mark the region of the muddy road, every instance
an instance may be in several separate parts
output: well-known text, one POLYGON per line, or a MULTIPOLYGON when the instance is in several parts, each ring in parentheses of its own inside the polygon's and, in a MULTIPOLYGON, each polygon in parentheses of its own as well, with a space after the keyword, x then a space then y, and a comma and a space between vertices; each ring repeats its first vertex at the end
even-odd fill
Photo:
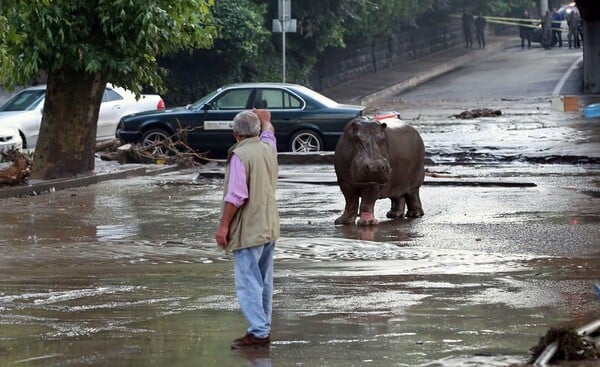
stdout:
POLYGON ((215 248, 213 237, 221 194, 221 179, 197 179, 197 172, 185 172, 157 177, 120 180, 35 197, 3 199, 0 221, 3 236, 0 242, 0 321, 2 328, 0 359, 3 365, 55 366, 198 365, 237 366, 261 362, 278 366, 419 365, 504 365, 525 361, 528 350, 551 325, 584 324, 598 316, 599 304, 592 287, 600 278, 598 171, 579 166, 522 164, 503 167, 459 166, 435 167, 461 176, 462 183, 489 182, 490 186, 434 184, 445 179, 432 179, 421 190, 426 216, 413 220, 384 220, 389 203, 380 200, 376 212, 382 223, 377 227, 333 226, 333 221, 340 213, 344 203, 329 165, 283 166, 278 190, 283 238, 277 244, 274 307, 274 342, 269 355, 241 355, 228 350, 229 341, 243 332, 244 321, 237 308, 233 285, 231 257, 215 248), (494 182, 533 182, 535 187, 499 187, 494 182), (308 177, 319 177, 320 184, 298 183, 308 177))

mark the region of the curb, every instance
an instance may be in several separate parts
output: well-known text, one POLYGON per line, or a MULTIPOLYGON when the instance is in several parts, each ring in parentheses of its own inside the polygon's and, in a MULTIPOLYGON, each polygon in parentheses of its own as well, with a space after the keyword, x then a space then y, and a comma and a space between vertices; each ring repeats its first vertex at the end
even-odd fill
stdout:
MULTIPOLYGON (((512 40, 503 40, 490 47, 484 48, 488 52, 478 54, 468 53, 447 62, 443 62, 427 71, 418 73, 409 78, 374 92, 354 99, 353 101, 364 105, 377 102, 415 87, 423 83, 452 71, 463 65, 467 62, 499 52, 501 50, 511 48, 512 40)), ((471 52, 478 52, 474 50, 471 52)))
POLYGON ((470 55, 465 55, 450 62, 444 63, 429 71, 418 74, 408 79, 402 81, 391 86, 364 96, 358 98, 354 100, 363 105, 377 102, 415 87, 427 81, 452 71, 459 67, 466 59, 471 59, 470 55))
POLYGON ((175 165, 158 168, 139 167, 127 169, 115 172, 85 175, 71 178, 63 178, 51 180, 35 181, 25 186, 18 186, 3 188, 0 189, 0 199, 15 197, 37 195, 48 192, 53 192, 57 190, 62 190, 77 187, 92 185, 104 181, 127 178, 135 176, 149 176, 176 171, 179 168, 175 165))

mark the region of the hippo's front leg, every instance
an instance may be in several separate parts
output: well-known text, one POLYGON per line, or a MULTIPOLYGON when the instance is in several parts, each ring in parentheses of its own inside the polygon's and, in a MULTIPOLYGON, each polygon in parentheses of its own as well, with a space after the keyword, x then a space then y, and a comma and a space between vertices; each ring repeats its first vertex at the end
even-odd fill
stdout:
POLYGON ((379 189, 378 185, 372 185, 369 187, 364 187, 361 191, 360 216, 357 222, 358 225, 377 225, 378 222, 374 215, 374 208, 375 202, 378 197, 379 189))
POLYGON ((403 195, 402 197, 398 198, 390 198, 391 204, 391 209, 386 213, 387 218, 393 219, 402 218, 404 214, 405 208, 405 199, 403 195))
POLYGON ((336 219, 334 223, 337 225, 344 224, 354 224, 357 216, 359 203, 359 192, 355 188, 350 185, 346 183, 339 183, 340 188, 344 196, 345 200, 345 206, 344 211, 341 216, 336 219))

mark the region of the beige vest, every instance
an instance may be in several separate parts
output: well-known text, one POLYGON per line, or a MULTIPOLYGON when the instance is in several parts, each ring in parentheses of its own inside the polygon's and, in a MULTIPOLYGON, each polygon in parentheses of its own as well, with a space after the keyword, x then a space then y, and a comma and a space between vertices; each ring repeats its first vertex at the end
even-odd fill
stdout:
MULTIPOLYGON (((261 142, 258 137, 245 139, 233 146, 230 151, 230 157, 233 152, 239 157, 246 170, 248 189, 248 197, 245 203, 239 208, 230 225, 227 250, 235 250, 264 244, 278 239, 280 235, 279 217, 275 195, 278 173, 277 155, 270 144, 261 142)), ((225 173, 225 196, 229 183, 230 167, 228 163, 225 173)))

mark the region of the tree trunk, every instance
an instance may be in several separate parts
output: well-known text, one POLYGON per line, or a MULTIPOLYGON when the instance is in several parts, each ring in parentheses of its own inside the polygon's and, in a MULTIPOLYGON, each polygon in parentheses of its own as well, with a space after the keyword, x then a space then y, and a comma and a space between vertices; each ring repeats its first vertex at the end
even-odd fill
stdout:
POLYGON ((600 20, 593 20, 591 21, 584 21, 583 33, 584 35, 583 44, 584 92, 588 94, 600 94, 600 20))
POLYGON ((577 0, 576 4, 581 14, 583 21, 583 38, 584 92, 590 94, 600 94, 600 68, 597 66, 600 65, 600 1, 596 0, 577 0))
POLYGON ((49 179, 74 176, 94 171, 94 159, 98 114, 106 83, 106 79, 98 75, 91 75, 82 71, 62 71, 57 73, 49 73, 44 108, 39 137, 34 153, 32 178, 41 179, 49 179))

